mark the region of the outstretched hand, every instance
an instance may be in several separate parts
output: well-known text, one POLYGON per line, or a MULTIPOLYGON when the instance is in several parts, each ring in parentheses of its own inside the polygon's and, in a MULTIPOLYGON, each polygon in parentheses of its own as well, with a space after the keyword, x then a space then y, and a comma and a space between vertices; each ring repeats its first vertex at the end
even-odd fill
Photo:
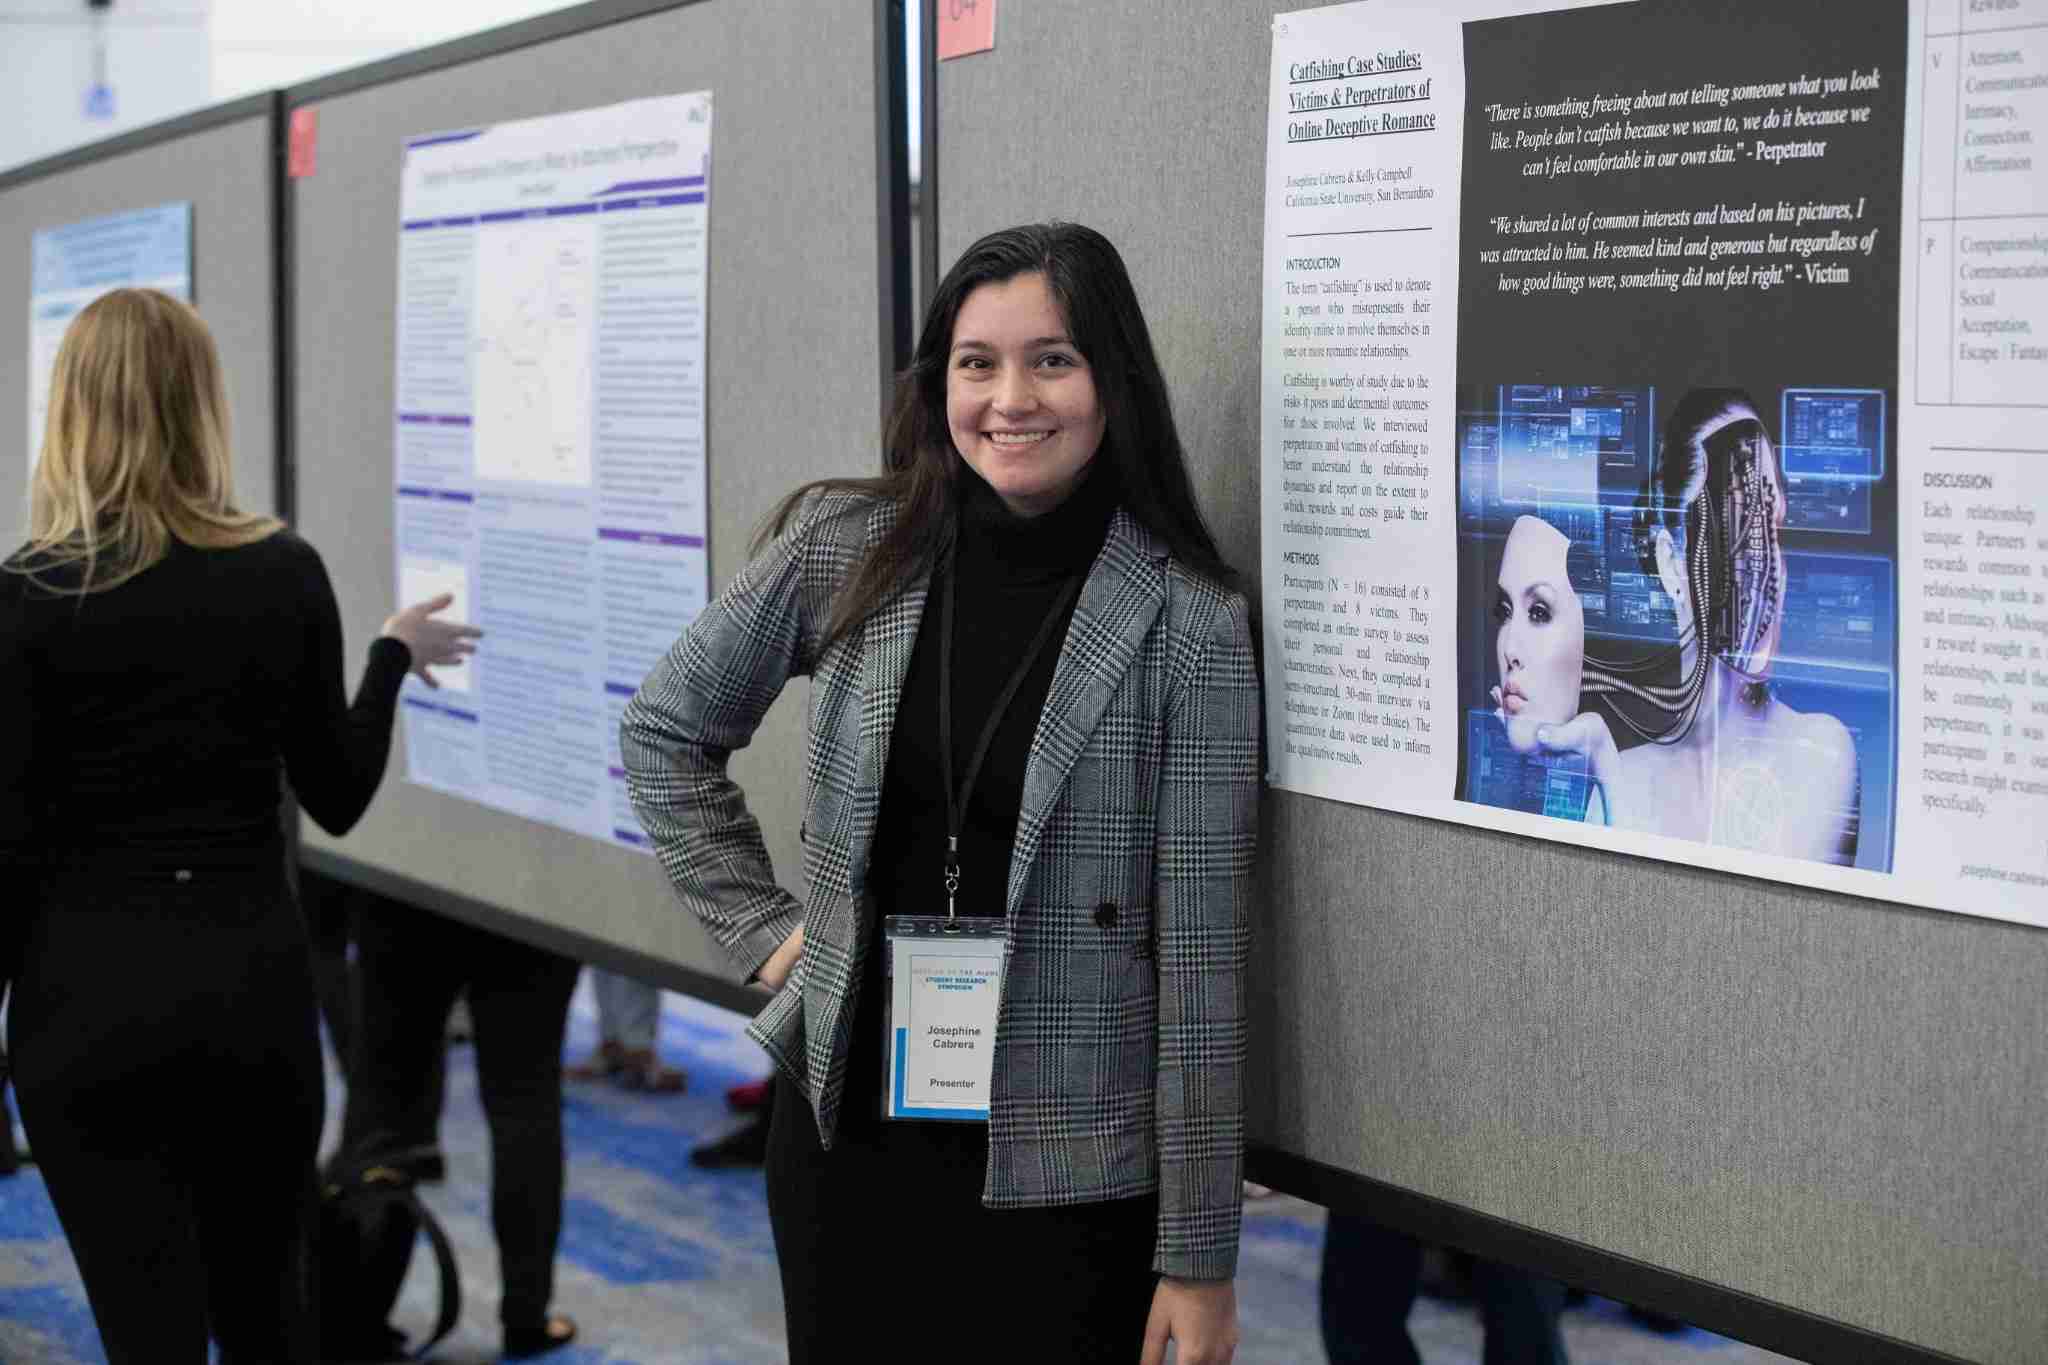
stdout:
POLYGON ((483 630, 468 624, 436 619, 436 614, 453 604, 453 594, 445 593, 410 605, 386 620, 380 633, 406 645, 411 655, 411 672, 429 686, 438 688, 439 684, 429 671, 430 667, 459 665, 474 652, 483 630))
POLYGON ((1193 1281, 1164 1277, 1158 1282, 1148 1321, 1139 1365, 1164 1365, 1168 1341, 1175 1343, 1177 1365, 1229 1365, 1239 1339, 1234 1281, 1193 1281))

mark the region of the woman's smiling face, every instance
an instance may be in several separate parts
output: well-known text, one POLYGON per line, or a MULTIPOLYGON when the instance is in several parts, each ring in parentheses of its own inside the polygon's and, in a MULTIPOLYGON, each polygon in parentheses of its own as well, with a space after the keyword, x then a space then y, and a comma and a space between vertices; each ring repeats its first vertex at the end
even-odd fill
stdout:
POLYGON ((1585 625, 1582 605, 1567 576, 1568 539, 1544 520, 1524 515, 1515 521, 1502 553, 1494 610, 1497 625, 1496 652, 1500 675, 1500 707, 1512 735, 1518 730, 1533 732, 1535 725, 1567 721, 1578 713, 1585 652, 1585 625))
POLYGON ((1035 517, 1058 506, 1071 493, 1100 447, 1106 425, 1089 367, 1069 335, 1067 325, 1042 273, 1030 273, 976 287, 966 298, 955 319, 946 380, 947 421, 956 450, 1018 516, 1035 517))

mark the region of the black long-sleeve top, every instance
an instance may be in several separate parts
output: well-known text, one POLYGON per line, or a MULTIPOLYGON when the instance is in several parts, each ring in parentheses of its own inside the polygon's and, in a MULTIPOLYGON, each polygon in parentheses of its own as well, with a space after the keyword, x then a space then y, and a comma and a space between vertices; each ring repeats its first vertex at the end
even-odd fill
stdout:
MULTIPOLYGON (((953 764, 956 785, 962 781, 991 708, 1069 582, 1085 575, 1102 546, 1117 501, 1113 472, 1097 468, 1062 505, 1035 519, 1011 515, 990 486, 962 462, 958 550, 949 574, 958 593, 953 660, 953 764)), ((943 914, 947 811, 940 759, 938 700, 943 582, 950 570, 942 565, 936 573, 900 699, 874 836, 870 882, 884 913, 943 914)), ((960 841, 962 881, 956 907, 959 915, 1002 916, 1029 752, 1076 601, 1072 596, 996 730, 964 817, 960 841)))
POLYGON ((175 543, 165 559, 114 589, 82 596, 53 591, 18 573, 0 571, 0 885, 2 902, 45 860, 93 865, 208 862, 257 856, 279 845, 281 778, 287 777, 303 808, 325 829, 340 835, 361 818, 383 775, 400 684, 411 661, 398 640, 377 639, 353 705, 344 696, 341 621, 330 581, 316 551, 295 534, 280 532, 252 545, 213 551, 175 543))
MULTIPOLYGON (((947 811, 938 722, 943 581, 949 576, 957 593, 953 671, 953 767, 960 783, 991 709, 1050 611, 1062 612, 996 729, 964 815, 960 841, 962 877, 956 909, 961 916, 1002 917, 1029 754, 1077 598, 1061 596, 1068 582, 1085 575, 1100 551, 1118 500, 1113 471, 1095 468, 1067 501, 1037 519, 1017 518, 970 468, 961 469, 960 530, 956 561, 936 570, 899 701, 871 853, 869 882, 881 914, 943 914, 947 811)), ((856 1142, 878 1122, 883 1026, 886 1018, 885 953, 878 919, 860 990, 840 1135, 856 1142)), ((955 1164, 977 1192, 986 1151, 985 1125, 918 1125, 917 1135, 898 1134, 896 1148, 910 1170, 927 1163, 955 1164)))

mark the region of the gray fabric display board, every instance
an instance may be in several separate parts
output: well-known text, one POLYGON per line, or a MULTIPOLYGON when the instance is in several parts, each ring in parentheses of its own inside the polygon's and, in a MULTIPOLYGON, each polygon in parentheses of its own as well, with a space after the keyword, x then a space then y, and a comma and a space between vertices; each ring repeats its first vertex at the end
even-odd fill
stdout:
MULTIPOLYGON (((774 0, 750 5, 598 3, 288 91, 288 104, 318 111, 317 173, 291 183, 296 524, 325 556, 341 604, 349 658, 357 661, 394 602, 392 439, 401 149, 408 137, 699 90, 713 92, 706 409, 712 592, 743 567, 752 532, 779 497, 807 478, 875 470, 882 350, 876 312, 883 293, 877 188, 877 7, 774 0)), ((405 783, 402 738, 383 789, 364 821, 342 841, 304 826, 306 866, 700 994, 746 1007, 759 999, 733 985, 731 964, 676 901, 655 859, 405 783)), ((751 746, 732 760, 786 883, 800 879, 802 686, 792 687, 751 746)))
POLYGON ((85 220, 184 200, 192 203, 194 301, 214 334, 228 378, 238 498, 247 510, 277 511, 277 364, 272 172, 275 96, 265 94, 143 129, 0 174, 0 338, 0 448, 11 453, 0 461, 0 529, 14 546, 25 524, 26 480, 33 452, 20 452, 29 398, 28 329, 32 243, 35 233, 85 220))
MULTIPOLYGON (((1254 952, 1252 1173, 1422 1234, 1477 1246, 1813 1359, 2043 1360, 2048 1337, 2048 1188, 2041 1171, 2048 1111, 2048 933, 1639 861, 1291 795, 1268 794, 1254 952)), ((1101 228, 1126 254, 1160 351, 1203 505, 1257 601, 1262 232, 1270 17, 1297 4, 1144 0, 1106 12, 1085 0, 1033 0, 1002 6, 994 52, 941 64, 936 88, 938 268, 986 230, 1058 216, 1101 228)))

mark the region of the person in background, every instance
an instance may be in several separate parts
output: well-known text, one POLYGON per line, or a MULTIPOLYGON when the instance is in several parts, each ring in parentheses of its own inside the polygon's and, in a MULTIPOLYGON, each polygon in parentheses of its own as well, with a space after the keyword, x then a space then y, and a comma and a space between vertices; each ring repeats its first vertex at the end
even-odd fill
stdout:
MULTIPOLYGON (((17 1148, 14 1136, 14 1115, 7 1096, 11 1075, 11 1065, 4 1050, 0 1050, 0 1176, 13 1176, 29 1158, 17 1148)), ((4 999, 5 991, 0 991, 0 999, 4 999)))
POLYGON ((357 962, 361 990, 360 1044, 343 1130, 382 1150, 412 1151, 419 1140, 420 1116, 439 1114, 449 1013, 458 995, 467 993, 473 1024, 478 1086, 491 1144, 491 1220, 500 1258, 502 1353, 507 1358, 535 1357, 571 1344, 578 1329, 571 1317, 549 1313, 562 1217, 565 1159, 562 1117, 562 1048, 579 965, 567 957, 377 896, 368 896, 356 922, 357 962))
POLYGON ((609 1079, 626 1089, 679 1094, 686 1086, 685 1073, 660 1061, 655 1048, 660 1014, 660 989, 624 974, 593 967, 591 974, 601 1038, 597 1052, 585 1061, 566 1068, 566 1078, 578 1081, 609 1079))
MULTIPOLYGON (((299 869, 298 890, 312 946, 313 974, 322 1014, 346 1093, 352 1093, 362 1066, 356 1050, 361 1038, 361 999, 356 947, 360 919, 378 898, 367 889, 337 881, 307 868, 299 869)), ((445 1068, 420 1090, 417 1110, 380 1137, 380 1158, 422 1184, 444 1181, 447 1165, 437 1137, 445 1087, 445 1068)), ((347 1104, 336 1151, 354 1150, 366 1136, 348 1125, 363 1118, 367 1107, 347 1104)), ((457 1040, 456 1023, 451 1015, 450 1042, 469 1040, 467 1031, 457 1040)))
POLYGON ((279 523, 235 506, 224 380, 210 333, 191 307, 154 290, 117 289, 85 307, 67 330, 55 361, 46 435, 31 482, 29 539, 0 570, 0 894, 17 964, 10 1038, 21 1110, 112 1364, 205 1361, 210 1326, 225 1362, 303 1362, 313 1358, 306 1253, 324 1098, 306 932, 286 881, 280 802, 286 778, 307 815, 338 836, 362 816, 382 778, 400 681, 467 655, 478 631, 435 619, 448 597, 412 605, 384 622, 352 705, 345 695, 340 613, 318 553, 279 523), (233 1116, 233 1140, 193 1115, 233 1116))
POLYGON ((721 1169, 764 1165, 773 1121, 775 1086, 774 1078, 729 1087, 726 1097, 729 1109, 747 1117, 742 1125, 717 1138, 694 1147, 690 1154, 691 1164, 704 1169, 721 1169))
MULTIPOLYGON (((1327 1222, 1319 1291, 1321 1329, 1329 1365, 1420 1365, 1421 1358, 1405 1326, 1421 1283, 1424 1249, 1420 1242, 1360 1215, 1332 1211, 1327 1222)), ((1469 1275, 1484 1327, 1483 1365, 1568 1365, 1559 1322, 1567 1291, 1562 1283, 1502 1264, 1475 1258, 1469 1275)))
POLYGON ((809 484, 786 499, 752 561, 686 631, 625 710, 620 733, 629 793, 674 887, 747 977, 776 992, 749 1031, 778 1065, 767 1179, 793 1365, 851 1358, 952 1359, 965 1341, 981 1361, 1139 1362, 1222 1365, 1236 1349, 1235 1271, 1241 1223, 1245 982, 1259 783, 1259 691, 1246 605, 1200 516, 1146 322, 1122 260, 1105 237, 1079 225, 1043 224, 994 233, 969 247, 933 294, 913 363, 900 380, 880 477, 809 484), (957 1002, 987 1061, 942 1082, 989 1099, 981 1121, 885 1120, 883 1030, 900 1028, 884 990, 894 915, 951 916, 996 943, 1001 985, 957 1002), (726 766, 790 679, 810 676, 804 899, 776 884, 760 832, 726 766))

